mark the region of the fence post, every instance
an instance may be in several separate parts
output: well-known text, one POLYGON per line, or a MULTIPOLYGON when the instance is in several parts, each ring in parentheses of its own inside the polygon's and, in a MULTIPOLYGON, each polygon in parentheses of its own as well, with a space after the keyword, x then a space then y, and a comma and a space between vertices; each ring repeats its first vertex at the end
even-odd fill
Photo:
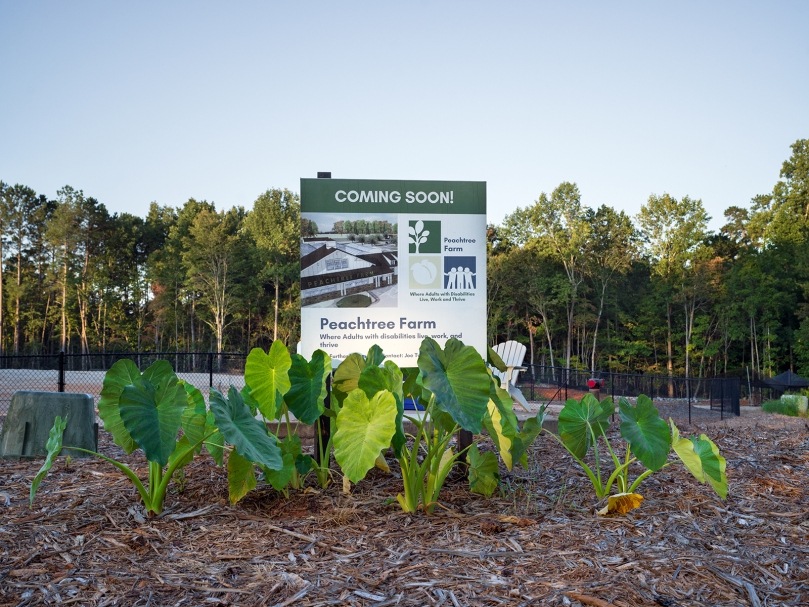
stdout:
POLYGON ((58 384, 58 392, 65 392, 65 354, 64 350, 61 350, 59 356, 58 384))
POLYGON ((685 379, 688 408, 689 425, 692 423, 691 418, 691 409, 690 386, 690 380, 687 376, 685 379))
POLYGON ((209 352, 208 356, 209 360, 209 388, 213 388, 213 352, 209 352))

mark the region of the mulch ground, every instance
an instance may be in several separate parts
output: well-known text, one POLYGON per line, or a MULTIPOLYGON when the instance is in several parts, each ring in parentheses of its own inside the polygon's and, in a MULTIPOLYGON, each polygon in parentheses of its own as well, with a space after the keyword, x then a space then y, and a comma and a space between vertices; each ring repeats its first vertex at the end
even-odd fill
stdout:
MULTIPOLYGON (((712 436, 727 459, 730 493, 726 502, 691 477, 679 463, 663 470, 640 486, 645 502, 628 515, 597 517, 596 500, 585 476, 553 439, 541 436, 531 454, 529 470, 504 471, 501 495, 489 499, 470 493, 461 472, 450 478, 435 516, 401 514, 397 505, 388 503, 402 488, 396 465, 388 475, 376 469, 347 496, 338 482, 324 491, 311 486, 286 498, 262 485, 236 506, 228 505, 226 474, 205 457, 187 466, 183 480, 172 485, 162 517, 146 517, 131 485, 115 468, 98 460, 58 460, 30 510, 26 499, 31 480, 42 462, 0 461, 0 605, 176 606, 183 605, 445 605, 663 605, 809 605, 807 470, 809 466, 809 427, 804 419, 759 416, 697 423, 688 429, 712 436)), ((143 461, 135 454, 123 458, 145 476, 143 461)), ((103 434, 102 452, 123 455, 103 434)))

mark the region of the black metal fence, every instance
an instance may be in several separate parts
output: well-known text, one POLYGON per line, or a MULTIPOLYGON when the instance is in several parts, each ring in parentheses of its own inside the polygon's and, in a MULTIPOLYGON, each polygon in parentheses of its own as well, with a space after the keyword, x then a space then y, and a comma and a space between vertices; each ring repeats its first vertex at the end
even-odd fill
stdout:
POLYGON ((117 361, 123 359, 133 360, 142 371, 157 360, 166 360, 170 362, 180 378, 192 384, 206 394, 212 386, 224 391, 232 384, 240 389, 244 384, 243 376, 246 354, 239 353, 183 352, 142 352, 138 353, 72 354, 4 356, 0 357, 0 415, 6 415, 13 393, 19 390, 27 390, 88 393, 98 401, 103 384, 104 373, 117 361))
MULTIPOLYGON (((133 360, 142 371, 157 360, 168 360, 180 377, 207 394, 211 386, 224 391, 232 384, 240 389, 244 384, 243 376, 246 354, 240 353, 187 352, 153 352, 119 353, 0 356, 0 416, 6 415, 12 394, 18 390, 62 391, 92 394, 97 403, 102 388, 104 373, 118 360, 127 358, 133 360)), ((566 400, 570 396, 580 397, 581 393, 588 390, 587 382, 592 376, 604 380, 603 395, 634 397, 644 394, 654 399, 668 399, 687 403, 690 416, 692 407, 708 407, 720 415, 740 415, 740 397, 741 379, 737 377, 705 378, 691 378, 599 372, 595 374, 585 371, 535 365, 527 365, 518 378, 517 384, 529 400, 538 401, 566 400)))
POLYGON ((692 407, 708 408, 719 413, 720 419, 726 415, 740 415, 740 379, 735 377, 707 378, 693 378, 628 374, 599 371, 594 374, 589 371, 575 370, 537 365, 526 365, 518 377, 517 384, 527 399, 537 401, 565 401, 569 396, 578 397, 588 390, 588 380, 595 378, 603 381, 602 395, 615 397, 636 397, 643 393, 653 399, 681 402, 688 406, 690 416, 692 407))

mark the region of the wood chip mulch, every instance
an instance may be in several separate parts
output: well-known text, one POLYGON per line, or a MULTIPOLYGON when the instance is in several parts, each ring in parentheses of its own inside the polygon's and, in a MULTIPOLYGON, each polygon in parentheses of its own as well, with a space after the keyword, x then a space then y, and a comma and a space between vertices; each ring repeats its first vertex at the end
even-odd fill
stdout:
MULTIPOLYGON (((704 431, 716 441, 728 461, 730 492, 725 503, 677 464, 662 470, 640 487, 646 501, 628 516, 600 517, 590 483, 563 450, 548 437, 540 437, 530 456, 530 470, 504 471, 501 495, 489 499, 470 493, 462 473, 453 475, 441 495, 442 506, 433 517, 403 515, 391 500, 402 488, 396 465, 388 475, 376 469, 347 496, 339 480, 323 492, 308 478, 306 491, 293 491, 288 500, 263 484, 236 506, 228 505, 226 474, 207 458, 198 458, 171 487, 163 516, 147 517, 126 477, 101 460, 59 460, 42 485, 32 510, 27 507, 28 488, 42 461, 0 461, 0 605, 175 606, 185 605, 366 606, 557 605, 626 606, 809 605, 809 500, 806 489, 809 466, 809 426, 804 419, 762 416, 692 426, 689 431, 704 431)), ((146 465, 137 453, 123 458, 145 476, 146 465)), ((103 435, 102 452, 118 456, 123 454, 103 435)))

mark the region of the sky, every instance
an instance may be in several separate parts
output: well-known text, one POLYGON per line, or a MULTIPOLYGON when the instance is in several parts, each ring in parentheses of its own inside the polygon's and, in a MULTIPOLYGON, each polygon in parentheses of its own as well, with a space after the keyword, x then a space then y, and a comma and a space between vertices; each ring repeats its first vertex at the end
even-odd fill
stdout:
POLYGON ((526 206, 565 180, 578 183, 585 206, 609 205, 635 215, 651 193, 701 198, 717 230, 723 223, 723 210, 771 190, 794 141, 809 136, 809 2, 409 2, 20 2, 0 1, 0 180, 29 186, 49 196, 68 184, 105 204, 110 211, 145 215, 151 202, 180 207, 189 197, 249 208, 260 193, 273 186, 299 191, 299 180, 325 170, 340 178, 466 180, 487 181, 488 221, 498 223, 518 206, 526 206))

